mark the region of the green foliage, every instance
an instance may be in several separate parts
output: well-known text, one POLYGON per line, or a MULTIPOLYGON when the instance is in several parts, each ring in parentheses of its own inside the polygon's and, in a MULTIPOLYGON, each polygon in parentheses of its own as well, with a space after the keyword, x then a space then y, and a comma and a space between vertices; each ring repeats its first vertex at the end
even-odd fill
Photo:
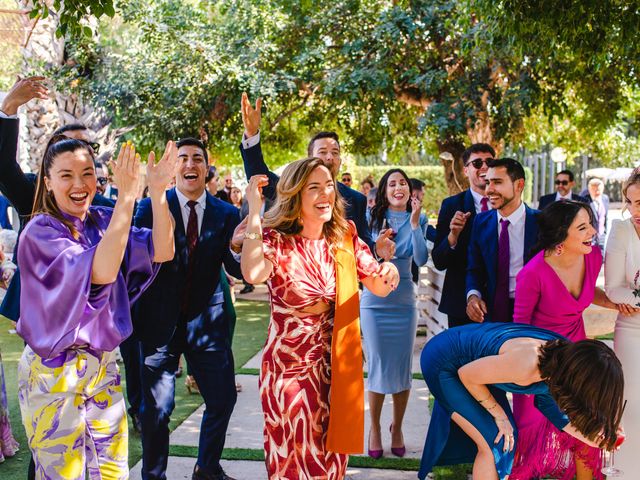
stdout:
POLYGON ((78 37, 83 36, 89 38, 93 36, 93 30, 87 24, 87 20, 91 17, 98 19, 104 15, 112 18, 115 14, 115 9, 113 0, 77 0, 71 1, 53 0, 53 2, 42 0, 35 0, 30 14, 30 18, 47 18, 52 12, 56 12, 60 19, 59 26, 56 32, 58 37, 68 34, 78 37))

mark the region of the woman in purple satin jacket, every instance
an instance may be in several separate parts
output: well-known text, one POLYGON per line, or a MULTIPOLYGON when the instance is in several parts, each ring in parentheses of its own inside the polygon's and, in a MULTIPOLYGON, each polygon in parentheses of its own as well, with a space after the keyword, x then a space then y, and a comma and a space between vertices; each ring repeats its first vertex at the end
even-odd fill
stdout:
POLYGON ((97 189, 93 148, 80 140, 54 137, 49 143, 40 168, 32 217, 21 236, 18 251, 21 269, 21 314, 16 328, 27 344, 20 361, 18 374, 20 407, 38 479, 84 479, 86 469, 92 479, 128 479, 128 440, 126 411, 114 351, 132 332, 130 305, 150 283, 158 270, 158 264, 172 259, 174 254, 173 223, 165 195, 165 188, 175 174, 177 162, 175 145, 170 141, 163 157, 156 165, 153 153, 149 156, 147 175, 154 216, 153 230, 132 228, 131 223, 139 181, 140 157, 129 142, 124 146, 112 167, 120 193, 114 209, 90 206, 97 189))

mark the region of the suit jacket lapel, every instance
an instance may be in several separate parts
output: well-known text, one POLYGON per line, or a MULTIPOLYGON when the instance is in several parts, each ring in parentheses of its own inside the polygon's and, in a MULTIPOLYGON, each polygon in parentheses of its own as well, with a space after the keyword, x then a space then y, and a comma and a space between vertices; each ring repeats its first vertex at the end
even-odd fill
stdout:
POLYGON ((470 221, 475 217, 476 213, 475 204, 473 196, 470 189, 465 192, 463 203, 463 208, 465 212, 470 212, 471 214, 470 221))
POLYGON ((487 223, 487 227, 485 230, 485 238, 486 244, 488 247, 485 252, 487 259, 486 265, 488 266, 487 271, 488 274, 493 274, 495 280, 497 277, 498 242, 498 217, 497 210, 492 209, 487 223))
POLYGON ((537 221, 537 217, 532 209, 525 205, 525 229, 524 250, 523 255, 524 263, 526 263, 531 256, 531 249, 534 245, 537 239, 538 232, 537 221))

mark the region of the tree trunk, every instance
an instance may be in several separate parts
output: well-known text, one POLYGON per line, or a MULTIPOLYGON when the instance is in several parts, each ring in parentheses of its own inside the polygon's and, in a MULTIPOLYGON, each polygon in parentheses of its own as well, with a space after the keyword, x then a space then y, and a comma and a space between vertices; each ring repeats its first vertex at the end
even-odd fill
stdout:
POLYGON ((453 139, 439 140, 437 142, 441 162, 444 168, 445 176, 445 180, 449 189, 449 194, 454 195, 469 188, 468 180, 464 172, 464 166, 462 160, 462 154, 466 147, 462 141, 453 139))

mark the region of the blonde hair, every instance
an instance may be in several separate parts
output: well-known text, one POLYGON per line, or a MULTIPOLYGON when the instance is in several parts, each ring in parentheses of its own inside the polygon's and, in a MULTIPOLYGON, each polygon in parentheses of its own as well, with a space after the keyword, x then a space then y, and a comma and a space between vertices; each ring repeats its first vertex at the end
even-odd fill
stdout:
MULTIPOLYGON (((286 167, 277 185, 277 196, 275 204, 264 214, 263 227, 274 229, 285 235, 296 235, 302 231, 301 213, 302 209, 302 197, 301 193, 308 181, 310 175, 317 168, 322 167, 327 168, 322 160, 315 158, 307 158, 293 162, 286 167)), ((345 215, 344 203, 336 187, 335 196, 331 219, 323 225, 323 235, 327 240, 332 248, 341 244, 349 228, 345 215)))

